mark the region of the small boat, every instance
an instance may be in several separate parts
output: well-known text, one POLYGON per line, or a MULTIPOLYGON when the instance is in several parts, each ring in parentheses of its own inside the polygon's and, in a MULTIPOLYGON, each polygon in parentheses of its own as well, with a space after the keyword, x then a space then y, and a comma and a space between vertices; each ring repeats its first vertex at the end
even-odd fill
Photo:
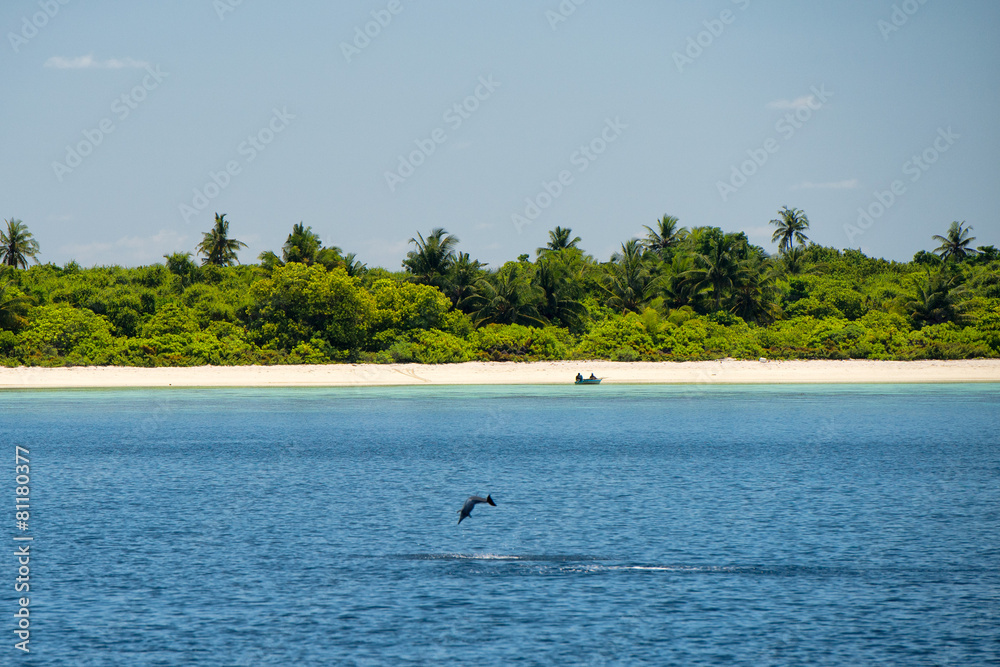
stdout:
POLYGON ((575 380, 575 384, 579 385, 584 384, 589 385, 593 385, 600 384, 602 378, 584 378, 575 380))

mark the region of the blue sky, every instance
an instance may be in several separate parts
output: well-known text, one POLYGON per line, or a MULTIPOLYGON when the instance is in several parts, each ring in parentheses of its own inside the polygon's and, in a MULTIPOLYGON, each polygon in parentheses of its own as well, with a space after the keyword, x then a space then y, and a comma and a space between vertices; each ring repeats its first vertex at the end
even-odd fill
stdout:
POLYGON ((846 0, 835 3, 753 0, 686 2, 581 0, 440 2, 385 0, 350 3, 213 0, 139 1, 9 0, 0 7, 0 77, 6 91, 0 137, 0 217, 24 219, 41 245, 41 261, 136 265, 161 261, 164 253, 193 250, 217 211, 227 213, 233 236, 248 243, 239 258, 251 263, 262 250, 277 250, 297 221, 370 265, 398 269, 411 237, 441 226, 461 239, 460 249, 494 265, 536 249, 555 225, 571 227, 585 249, 601 260, 666 212, 687 225, 717 225, 774 251, 768 223, 784 204, 806 210, 812 241, 894 259, 907 260, 956 219, 972 225, 979 244, 1000 244, 1000 39, 1000 4, 990 0, 846 0))

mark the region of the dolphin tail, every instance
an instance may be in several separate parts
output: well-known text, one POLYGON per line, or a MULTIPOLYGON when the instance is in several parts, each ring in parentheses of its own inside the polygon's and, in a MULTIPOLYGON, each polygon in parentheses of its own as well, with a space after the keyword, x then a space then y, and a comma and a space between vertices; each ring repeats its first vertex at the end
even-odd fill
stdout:
POLYGON ((496 506, 496 504, 492 499, 490 495, 488 495, 487 498, 487 503, 492 506, 496 506))

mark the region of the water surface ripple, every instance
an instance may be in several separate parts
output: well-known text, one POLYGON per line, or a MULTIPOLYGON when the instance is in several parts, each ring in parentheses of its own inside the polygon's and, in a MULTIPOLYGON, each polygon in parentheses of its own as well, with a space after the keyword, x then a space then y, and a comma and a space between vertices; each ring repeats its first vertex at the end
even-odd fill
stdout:
MULTIPOLYGON (((17 659, 23 665, 593 665, 998 664, 1000 654, 1000 385, 671 387, 602 385, 574 387, 0 391, 0 432, 6 445, 31 449, 32 523, 31 654, 17 659), (459 526, 457 510, 472 493, 492 495, 498 506, 481 505, 459 526)), ((4 583, 6 618, 16 609, 11 586, 4 583)), ((15 568, 10 558, 3 569, 10 583, 15 568)))

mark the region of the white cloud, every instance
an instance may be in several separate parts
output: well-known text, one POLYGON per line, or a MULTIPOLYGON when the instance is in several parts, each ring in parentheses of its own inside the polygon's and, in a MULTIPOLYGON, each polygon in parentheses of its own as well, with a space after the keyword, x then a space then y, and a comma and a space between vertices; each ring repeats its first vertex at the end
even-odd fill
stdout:
POLYGON ((93 53, 85 56, 80 56, 72 58, 67 58, 60 56, 55 56, 51 57, 45 62, 44 66, 48 68, 63 69, 84 69, 99 68, 108 69, 141 68, 148 66, 148 63, 144 61, 138 61, 131 58, 117 59, 113 58, 105 60, 98 60, 94 58, 93 53))
POLYGON ((770 102, 767 106, 769 109, 786 110, 791 110, 793 111, 805 108, 817 108, 815 101, 815 96, 809 95, 790 100, 783 99, 770 102))
POLYGON ((831 189, 835 190, 846 189, 856 189, 861 186, 857 178, 840 181, 817 183, 806 181, 797 185, 793 186, 792 190, 817 189, 831 189))

